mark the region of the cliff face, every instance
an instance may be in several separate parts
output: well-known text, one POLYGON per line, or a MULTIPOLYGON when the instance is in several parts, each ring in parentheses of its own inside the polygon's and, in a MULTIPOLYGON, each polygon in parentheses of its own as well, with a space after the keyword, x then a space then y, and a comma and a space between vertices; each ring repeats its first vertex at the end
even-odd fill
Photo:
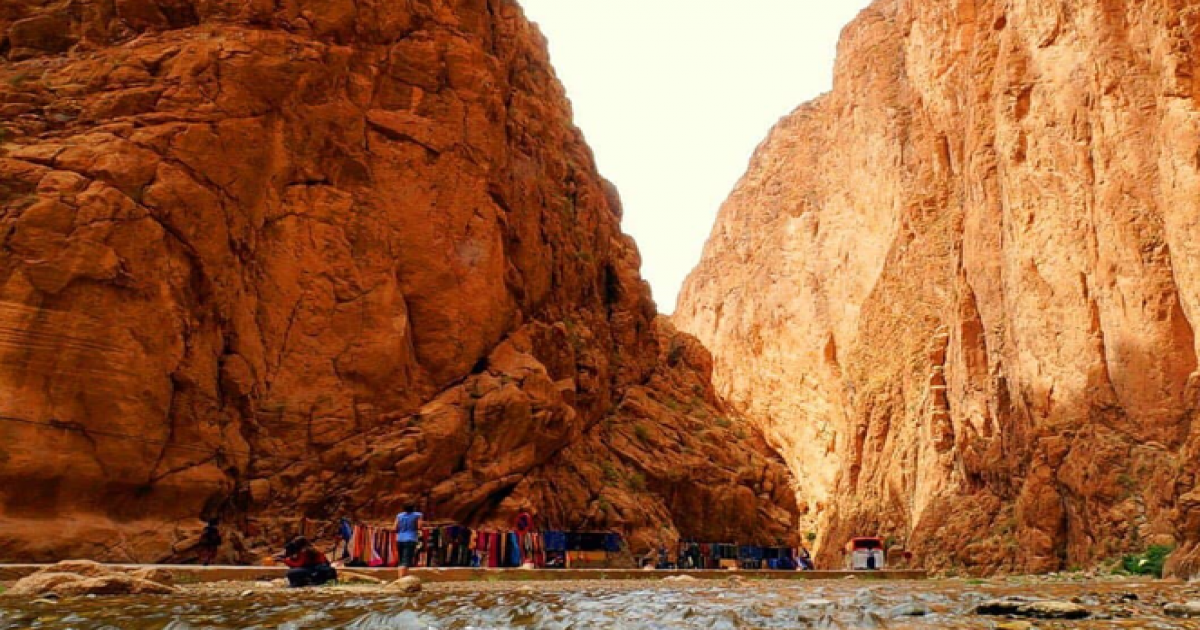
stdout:
POLYGON ((844 31, 833 92, 791 113, 771 132, 723 210, 701 262, 682 294, 675 321, 714 351, 718 390, 765 429, 798 476, 802 498, 817 519, 824 562, 840 561, 839 548, 850 535, 887 534, 906 542, 929 567, 968 566, 980 570, 1042 571, 1089 563, 1150 544, 1183 545, 1172 561, 1179 572, 1192 572, 1200 520, 1197 344, 1193 323, 1200 317, 1200 87, 1194 65, 1200 44, 1200 2, 1189 0, 1112 1, 1108 0, 879 0, 844 31))
POLYGON ((525 505, 541 513, 547 526, 621 528, 643 543, 680 535, 748 538, 785 536, 796 509, 786 472, 751 429, 721 422, 704 351, 656 318, 634 243, 619 230, 620 204, 614 189, 598 175, 538 35, 512 0, 64 1, 0 0, 0 208, 0 558, 42 560, 70 555, 145 561, 178 556, 201 516, 223 515, 253 546, 344 515, 382 522, 411 499, 435 516, 479 524, 504 519, 525 505))

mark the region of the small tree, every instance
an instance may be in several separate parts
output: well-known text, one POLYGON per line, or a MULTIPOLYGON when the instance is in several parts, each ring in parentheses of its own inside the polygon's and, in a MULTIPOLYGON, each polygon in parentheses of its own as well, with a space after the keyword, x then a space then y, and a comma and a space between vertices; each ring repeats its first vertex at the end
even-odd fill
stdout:
POLYGON ((1169 546, 1152 546, 1144 553, 1124 556, 1121 562, 1121 571, 1130 575, 1151 576, 1162 579, 1166 561, 1175 549, 1169 546))

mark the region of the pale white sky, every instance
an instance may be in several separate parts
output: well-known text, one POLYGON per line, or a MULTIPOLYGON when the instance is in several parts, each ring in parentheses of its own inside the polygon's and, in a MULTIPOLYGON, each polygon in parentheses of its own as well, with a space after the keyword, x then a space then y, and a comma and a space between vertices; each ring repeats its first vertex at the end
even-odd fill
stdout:
POLYGON ((797 106, 829 89, 839 32, 870 1, 866 0, 521 0, 529 18, 538 23, 550 41, 552 61, 573 103, 577 122, 595 153, 602 173, 620 188, 625 208, 624 229, 636 238, 644 259, 643 275, 651 282, 660 311, 673 312, 680 285, 699 259, 719 207, 746 169, 750 156, 775 122, 797 106))

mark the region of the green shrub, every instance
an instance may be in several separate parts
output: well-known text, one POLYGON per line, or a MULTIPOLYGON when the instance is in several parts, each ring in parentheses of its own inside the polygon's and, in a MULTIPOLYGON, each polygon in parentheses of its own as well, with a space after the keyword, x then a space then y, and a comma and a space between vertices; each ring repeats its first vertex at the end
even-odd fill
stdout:
POLYGON ((602 461, 600 465, 604 479, 608 482, 614 483, 620 480, 620 474, 616 467, 610 461, 602 461))
POLYGON ((1127 555, 1122 558, 1119 571, 1130 575, 1162 577, 1165 563, 1173 551, 1174 547, 1164 546, 1153 546, 1141 554, 1127 555))
POLYGON ((722 428, 727 429, 732 426, 732 422, 727 418, 723 417, 719 417, 714 420, 716 426, 722 428))
POLYGON ((628 480, 629 489, 638 492, 646 491, 647 485, 645 477, 642 473, 638 472, 631 475, 628 480))
POLYGON ((634 436, 641 442, 645 444, 650 441, 649 429, 643 423, 636 423, 633 428, 634 436))

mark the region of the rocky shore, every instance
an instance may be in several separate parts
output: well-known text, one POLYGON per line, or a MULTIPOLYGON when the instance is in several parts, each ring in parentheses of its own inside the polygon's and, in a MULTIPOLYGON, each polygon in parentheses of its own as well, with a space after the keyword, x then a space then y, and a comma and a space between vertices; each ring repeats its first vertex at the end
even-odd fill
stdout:
POLYGON ((294 628, 350 628, 459 627, 467 619, 476 627, 537 628, 645 627, 666 628, 738 628, 839 627, 1031 630, 1035 628, 1200 628, 1200 585, 1177 581, 1136 581, 1116 577, 1078 574, 994 579, 950 579, 872 583, 857 578, 805 583, 759 580, 749 573, 711 581, 681 576, 662 577, 648 572, 645 580, 515 581, 490 580, 428 583, 413 579, 398 585, 347 570, 338 585, 311 589, 289 589, 279 580, 179 583, 168 570, 126 575, 89 563, 75 562, 54 566, 12 585, 0 597, 0 629, 33 627, 150 629, 283 627, 294 628), (87 595, 83 586, 104 587, 87 595), (120 585, 130 586, 129 594, 118 594, 120 585))

